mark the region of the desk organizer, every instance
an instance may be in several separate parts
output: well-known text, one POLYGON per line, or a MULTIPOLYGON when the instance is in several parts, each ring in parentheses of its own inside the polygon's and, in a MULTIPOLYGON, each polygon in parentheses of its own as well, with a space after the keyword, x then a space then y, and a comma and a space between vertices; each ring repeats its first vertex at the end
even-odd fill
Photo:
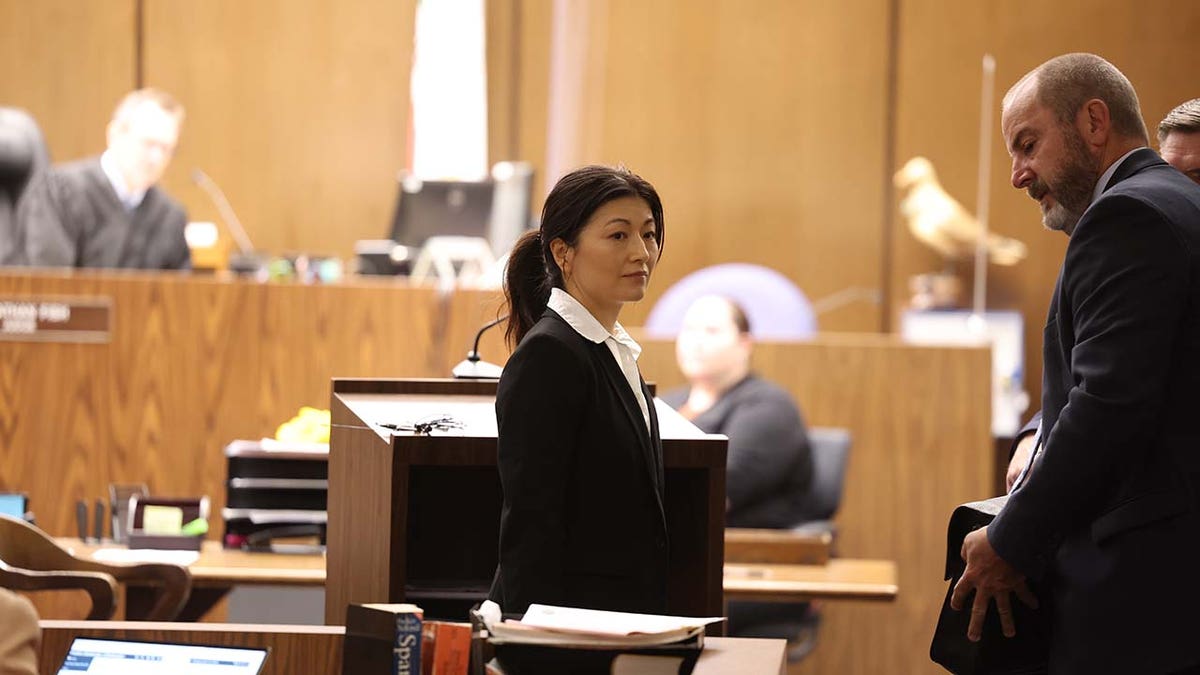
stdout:
POLYGON ((130 531, 128 543, 128 548, 133 549, 187 550, 200 551, 205 537, 201 536, 177 535, 148 535, 139 530, 130 531))
POLYGON ((140 548, 174 550, 200 550, 205 537, 201 535, 180 535, 146 534, 143 529, 143 514, 146 506, 164 506, 180 508, 182 512, 182 520, 185 524, 198 518, 208 520, 209 510, 209 497, 191 498, 157 498, 135 495, 130 498, 129 509, 128 547, 132 549, 140 548))

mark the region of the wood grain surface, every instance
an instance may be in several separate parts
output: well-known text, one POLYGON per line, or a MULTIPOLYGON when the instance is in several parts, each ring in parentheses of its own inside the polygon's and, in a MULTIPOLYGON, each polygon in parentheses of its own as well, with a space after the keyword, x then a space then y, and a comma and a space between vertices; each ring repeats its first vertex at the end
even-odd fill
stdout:
POLYGON ((185 203, 194 220, 220 220, 209 198, 189 180, 193 167, 202 168, 222 187, 257 249, 278 253, 301 251, 316 254, 350 256, 354 240, 386 238, 398 192, 397 173, 406 166, 415 0, 362 0, 342 4, 317 0, 212 1, 144 0, 143 63, 146 83, 172 91, 189 109, 179 148, 164 181, 166 189, 185 203))
POLYGON ((74 0, 49 0, 34 2, 22 0, 0 0, 0 59, 6 66, 0 81, 0 105, 24 108, 34 116, 43 132, 53 161, 60 162, 97 154, 105 148, 105 128, 120 98, 135 87, 137 62, 135 45, 137 0, 101 0, 81 3, 74 0))
POLYGON ((74 500, 106 500, 109 482, 146 482, 157 496, 209 496, 212 501, 212 537, 219 536, 225 477, 224 445, 234 439, 270 436, 302 406, 327 407, 332 376, 430 376, 443 374, 430 364, 441 362, 434 334, 438 303, 434 291, 387 284, 327 286, 265 285, 200 277, 135 274, 0 274, 0 294, 9 297, 68 295, 109 297, 113 302, 114 327, 109 345, 6 343, 0 347, 0 488, 27 491, 41 527, 56 536, 75 535, 74 500))

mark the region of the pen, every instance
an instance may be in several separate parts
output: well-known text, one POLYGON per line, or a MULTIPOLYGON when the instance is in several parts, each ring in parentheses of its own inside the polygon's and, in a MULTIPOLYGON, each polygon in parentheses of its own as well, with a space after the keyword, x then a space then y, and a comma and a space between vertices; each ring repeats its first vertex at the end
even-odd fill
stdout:
POLYGON ((95 503, 94 524, 94 536, 97 543, 102 543, 104 536, 104 513, 105 509, 102 501, 97 499, 95 503))
POLYGON ((87 506, 85 500, 78 500, 76 506, 76 513, 78 532, 80 541, 85 543, 88 541, 87 530, 87 506))

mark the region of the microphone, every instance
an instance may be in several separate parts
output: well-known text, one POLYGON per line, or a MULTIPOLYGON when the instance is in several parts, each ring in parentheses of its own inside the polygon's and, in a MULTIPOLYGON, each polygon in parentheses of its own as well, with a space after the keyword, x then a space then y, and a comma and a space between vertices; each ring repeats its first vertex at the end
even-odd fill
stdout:
POLYGON ((229 263, 230 269, 236 272, 254 273, 263 266, 263 260, 255 253, 251 241, 221 189, 205 172, 198 168, 193 168, 190 175, 194 184, 201 188, 215 205, 228 230, 232 236, 239 250, 239 255, 231 255, 229 263))
POLYGON ((487 323, 479 329, 475 337, 472 349, 468 353, 466 359, 455 366, 452 370, 453 377, 457 379, 498 379, 502 371, 502 367, 482 360, 478 352, 480 339, 486 331, 508 319, 510 315, 506 314, 487 323))

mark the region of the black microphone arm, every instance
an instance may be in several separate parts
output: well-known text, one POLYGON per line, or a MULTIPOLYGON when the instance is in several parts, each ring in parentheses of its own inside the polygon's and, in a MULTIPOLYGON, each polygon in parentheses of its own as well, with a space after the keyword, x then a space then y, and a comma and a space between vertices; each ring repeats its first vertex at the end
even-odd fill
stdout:
POLYGON ((496 319, 485 324, 477 333, 475 337, 472 349, 468 352, 467 361, 474 363, 480 362, 481 358, 478 353, 480 340, 484 332, 505 321, 509 318, 510 314, 506 314, 496 319))
POLYGON ((211 178, 199 168, 193 168, 191 175, 192 181, 206 193, 213 202, 242 254, 251 254, 254 250, 250 240, 223 192, 211 178))

